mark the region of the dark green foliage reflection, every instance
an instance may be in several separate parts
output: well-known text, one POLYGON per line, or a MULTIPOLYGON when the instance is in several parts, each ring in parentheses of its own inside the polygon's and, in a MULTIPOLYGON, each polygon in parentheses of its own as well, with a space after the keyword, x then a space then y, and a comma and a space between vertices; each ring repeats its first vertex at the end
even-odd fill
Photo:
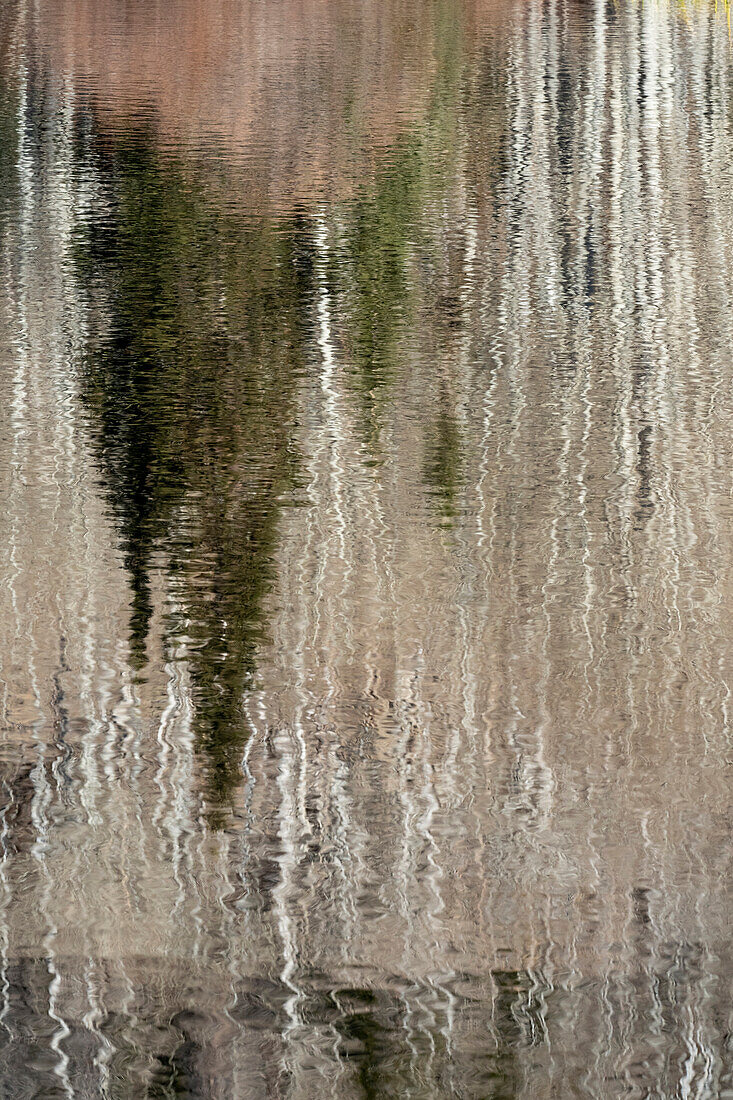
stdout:
MULTIPOLYGON (((198 744, 206 764, 212 820, 226 807, 239 780, 245 733, 241 699, 254 680, 256 650, 265 636, 263 602, 271 584, 279 518, 284 501, 292 498, 299 463, 294 442, 298 385, 317 350, 315 295, 325 286, 338 308, 338 343, 371 444, 377 445, 380 421, 398 370, 399 343, 417 304, 410 270, 430 163, 430 127, 399 142, 372 183, 345 205, 340 231, 323 244, 313 212, 255 219, 222 204, 209 179, 158 149, 153 131, 132 128, 113 140, 100 135, 88 118, 79 141, 81 159, 92 163, 100 192, 77 234, 73 268, 88 302, 91 330, 83 370, 83 399, 98 452, 104 489, 118 532, 132 591, 129 638, 132 665, 141 679, 152 653, 156 579, 166 598, 162 635, 170 657, 184 653, 191 672, 198 744)), ((447 405, 437 424, 425 479, 446 517, 452 515, 460 471, 458 428, 447 405)))
POLYGON ((309 281, 308 246, 296 217, 277 230, 265 223, 237 222, 216 210, 176 165, 157 156, 143 134, 101 152, 105 201, 95 208, 104 212, 84 227, 78 243, 77 267, 99 319, 85 370, 85 399, 100 454, 106 492, 118 526, 133 593, 129 641, 136 668, 144 669, 152 614, 151 579, 161 567, 172 577, 175 605, 167 623, 170 642, 185 638, 194 684, 199 745, 206 751, 211 802, 223 806, 237 783, 244 735, 240 700, 254 673, 254 651, 262 636, 262 600, 271 580, 270 564, 282 496, 293 482, 296 462, 290 445, 293 395, 303 337, 298 328, 309 281))

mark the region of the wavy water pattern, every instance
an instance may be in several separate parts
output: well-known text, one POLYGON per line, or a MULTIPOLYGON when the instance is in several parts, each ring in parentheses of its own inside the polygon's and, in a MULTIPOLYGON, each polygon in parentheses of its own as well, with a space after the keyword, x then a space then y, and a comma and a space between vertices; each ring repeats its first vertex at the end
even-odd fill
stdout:
POLYGON ((733 1095, 730 922, 733 341, 733 61, 727 5, 554 0, 300 1, 160 4, 13 0, 0 10, 0 493, 5 523, 0 549, 0 1094, 15 1098, 460 1098, 569 1097, 711 1100, 733 1095))

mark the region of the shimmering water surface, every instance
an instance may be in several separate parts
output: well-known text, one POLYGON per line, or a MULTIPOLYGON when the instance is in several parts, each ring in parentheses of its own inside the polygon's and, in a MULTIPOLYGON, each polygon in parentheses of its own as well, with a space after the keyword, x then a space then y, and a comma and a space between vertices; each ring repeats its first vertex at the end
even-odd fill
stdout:
POLYGON ((515 0, 4 0, 0 9, 0 701, 0 1094, 4 1098, 286 1100, 373 1098, 733 1098, 732 775, 733 579, 733 50, 724 2, 515 0))

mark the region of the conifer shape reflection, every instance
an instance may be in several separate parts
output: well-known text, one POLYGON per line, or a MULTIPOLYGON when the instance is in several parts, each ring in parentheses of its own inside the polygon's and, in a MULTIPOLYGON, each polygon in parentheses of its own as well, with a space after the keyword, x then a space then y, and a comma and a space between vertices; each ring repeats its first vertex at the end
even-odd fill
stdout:
POLYGON ((131 583, 130 651, 132 664, 141 675, 146 664, 154 602, 150 588, 159 576, 172 597, 165 623, 166 645, 190 661, 199 747, 204 751, 212 813, 227 803, 239 779, 245 731, 240 702, 255 673, 255 650, 263 635, 262 600, 269 587, 281 498, 293 481, 295 462, 290 442, 294 387, 301 345, 298 320, 308 281, 307 251, 297 217, 277 229, 265 223, 237 222, 217 210, 180 166, 154 152, 145 133, 102 148, 101 171, 106 200, 80 234, 75 264, 101 319, 86 358, 84 396, 99 454, 103 483, 116 522, 131 583))

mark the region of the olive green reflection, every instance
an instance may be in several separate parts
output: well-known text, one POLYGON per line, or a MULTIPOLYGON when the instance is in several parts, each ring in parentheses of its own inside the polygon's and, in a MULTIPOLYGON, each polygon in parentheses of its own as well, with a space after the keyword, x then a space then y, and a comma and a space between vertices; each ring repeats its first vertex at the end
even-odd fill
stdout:
MULTIPOLYGON (((264 636, 263 599, 271 584, 279 514, 296 477, 298 461, 293 442, 297 382, 313 339, 314 225, 305 214, 275 220, 251 220, 223 210, 183 166, 156 150, 152 133, 138 130, 113 143, 91 136, 103 197, 78 233, 75 266, 98 322, 86 356, 83 395, 101 462, 105 489, 117 524, 132 589, 130 644, 132 665, 141 673, 147 662, 154 603, 150 579, 162 569, 175 601, 166 621, 169 643, 184 638, 193 681, 198 743, 206 756, 211 804, 224 808, 241 776, 240 761, 246 735, 241 707, 244 693, 254 680, 256 651, 264 636)), ((340 258, 348 277, 348 290, 341 298, 348 340, 370 423, 379 418, 375 393, 390 381, 391 364, 412 290, 407 276, 409 233, 418 216, 426 155, 416 137, 395 152, 383 174, 350 206, 340 258)), ((453 495, 455 476, 451 463, 437 462, 426 478, 431 485, 446 470, 445 499, 453 495)))
MULTIPOLYGON (((312 211, 252 219, 222 204, 210 182, 185 162, 160 152, 153 119, 149 129, 130 123, 123 136, 104 136, 90 114, 79 120, 80 154, 93 171, 99 190, 92 212, 79 227, 73 264, 88 300, 93 332, 83 366, 83 398, 131 584, 130 650, 132 665, 141 676, 148 662, 156 576, 170 599, 164 625, 169 652, 184 652, 191 671, 198 747, 204 753, 213 821, 226 807, 241 777, 240 764, 246 731, 241 702, 256 673, 256 652, 265 635, 263 598, 271 586, 279 518, 285 500, 291 499, 299 464, 295 443, 299 383, 315 346, 315 267, 322 264, 312 211)), ((454 42, 441 69, 432 108, 423 127, 398 142, 371 183, 344 205, 340 232, 329 249, 326 276, 335 294, 347 358, 369 437, 376 443, 381 413, 388 406, 401 336, 414 318, 414 288, 409 273, 428 195, 437 191, 432 146, 444 147, 459 76, 458 51, 454 42)), ((425 473, 429 489, 442 480, 441 498, 450 503, 455 493, 458 466, 449 458, 450 440, 439 445, 441 456, 425 473)))
POLYGON ((149 136, 140 133, 99 152, 104 201, 80 233, 76 261, 92 302, 101 302, 101 321, 87 358, 84 395, 101 459, 105 487, 118 528, 133 591, 130 631, 131 658, 137 670, 144 668, 152 613, 151 574, 160 566, 167 572, 175 605, 167 624, 171 640, 184 637, 193 683, 199 746, 206 752, 211 803, 224 806, 238 780, 245 733, 240 701, 255 672, 255 649, 262 637, 262 598, 271 582, 271 563, 282 496, 292 484, 297 465, 291 445, 295 383, 304 341, 300 327, 310 279, 309 248, 297 216, 279 227, 236 220, 216 208, 176 164, 154 152, 149 136))

